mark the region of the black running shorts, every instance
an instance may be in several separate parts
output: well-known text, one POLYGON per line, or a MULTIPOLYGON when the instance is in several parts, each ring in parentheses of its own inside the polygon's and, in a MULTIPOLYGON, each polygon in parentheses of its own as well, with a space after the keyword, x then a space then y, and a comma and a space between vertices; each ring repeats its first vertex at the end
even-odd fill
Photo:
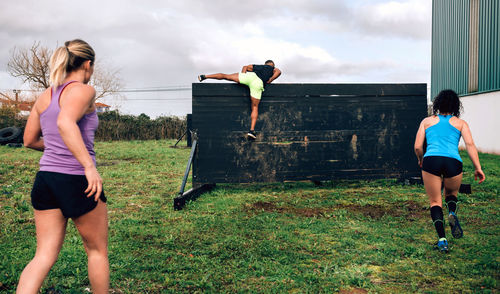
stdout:
POLYGON ((454 158, 441 156, 428 156, 423 158, 422 170, 437 176, 442 176, 445 178, 450 178, 459 175, 462 171, 463 166, 462 162, 454 158))
MULTIPOLYGON (((93 195, 88 198, 84 191, 88 188, 88 181, 84 175, 73 175, 54 172, 39 171, 36 176, 31 195, 31 200, 33 207, 37 210, 60 209, 65 218, 72 218, 80 216, 94 209, 97 205, 93 195)), ((102 190, 100 197, 101 201, 106 202, 107 200, 102 190)))

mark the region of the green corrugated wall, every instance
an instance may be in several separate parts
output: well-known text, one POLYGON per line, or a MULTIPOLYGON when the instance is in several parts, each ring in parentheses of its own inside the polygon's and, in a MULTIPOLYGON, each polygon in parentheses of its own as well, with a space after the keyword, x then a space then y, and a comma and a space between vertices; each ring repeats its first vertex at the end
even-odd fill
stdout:
MULTIPOLYGON (((477 58, 477 80, 478 86, 477 91, 483 91, 500 90, 500 0, 479 0, 478 41, 477 40, 478 56, 474 56, 469 52, 470 22, 470 10, 471 0, 432 0, 432 33, 431 98, 435 97, 442 89, 453 89, 461 95, 468 94, 469 70, 469 58, 477 58)), ((475 72, 471 72, 473 77, 475 72)))
POLYGON ((478 91, 486 91, 500 89, 500 21, 499 17, 500 13, 500 0, 481 0, 479 7, 479 66, 478 91))
POLYGON ((469 12, 469 0, 434 0, 432 10, 432 36, 431 97, 435 97, 442 89, 453 89, 461 94, 466 93, 467 89, 468 73, 469 12))

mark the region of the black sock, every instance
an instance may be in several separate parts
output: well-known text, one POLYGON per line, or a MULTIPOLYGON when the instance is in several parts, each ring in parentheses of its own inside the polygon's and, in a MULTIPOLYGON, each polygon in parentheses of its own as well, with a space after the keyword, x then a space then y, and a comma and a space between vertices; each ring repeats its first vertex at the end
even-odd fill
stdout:
POLYGON ((439 238, 445 238, 444 222, 443 217, 443 211, 441 207, 437 206, 432 206, 430 210, 431 214, 431 217, 437 232, 439 238))
POLYGON ((458 198, 454 195, 449 195, 445 197, 445 201, 447 205, 449 212, 453 212, 456 213, 458 198))

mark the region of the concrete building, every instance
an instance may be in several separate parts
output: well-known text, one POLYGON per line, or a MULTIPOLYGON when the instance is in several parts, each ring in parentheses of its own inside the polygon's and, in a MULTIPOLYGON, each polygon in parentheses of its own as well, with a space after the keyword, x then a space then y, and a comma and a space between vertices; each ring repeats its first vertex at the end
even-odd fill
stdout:
POLYGON ((464 110, 461 117, 469 123, 476 145, 481 152, 500 154, 500 0, 433 0, 432 6, 432 54, 431 77, 431 94, 432 100, 442 89, 454 89, 461 98, 464 110))
POLYGON ((103 103, 97 102, 94 104, 96 105, 97 113, 102 113, 108 111, 109 111, 111 106, 103 103))

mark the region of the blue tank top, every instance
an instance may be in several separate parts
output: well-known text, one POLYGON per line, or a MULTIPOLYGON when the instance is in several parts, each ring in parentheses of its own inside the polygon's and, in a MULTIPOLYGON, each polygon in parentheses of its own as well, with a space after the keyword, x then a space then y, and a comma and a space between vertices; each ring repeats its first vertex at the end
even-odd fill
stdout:
POLYGON ((448 122, 453 115, 438 115, 439 119, 438 123, 426 129, 425 131, 427 143, 427 148, 424 157, 431 156, 441 156, 453 158, 459 160, 461 163, 462 161, 458 151, 458 146, 461 134, 462 133, 448 122))

